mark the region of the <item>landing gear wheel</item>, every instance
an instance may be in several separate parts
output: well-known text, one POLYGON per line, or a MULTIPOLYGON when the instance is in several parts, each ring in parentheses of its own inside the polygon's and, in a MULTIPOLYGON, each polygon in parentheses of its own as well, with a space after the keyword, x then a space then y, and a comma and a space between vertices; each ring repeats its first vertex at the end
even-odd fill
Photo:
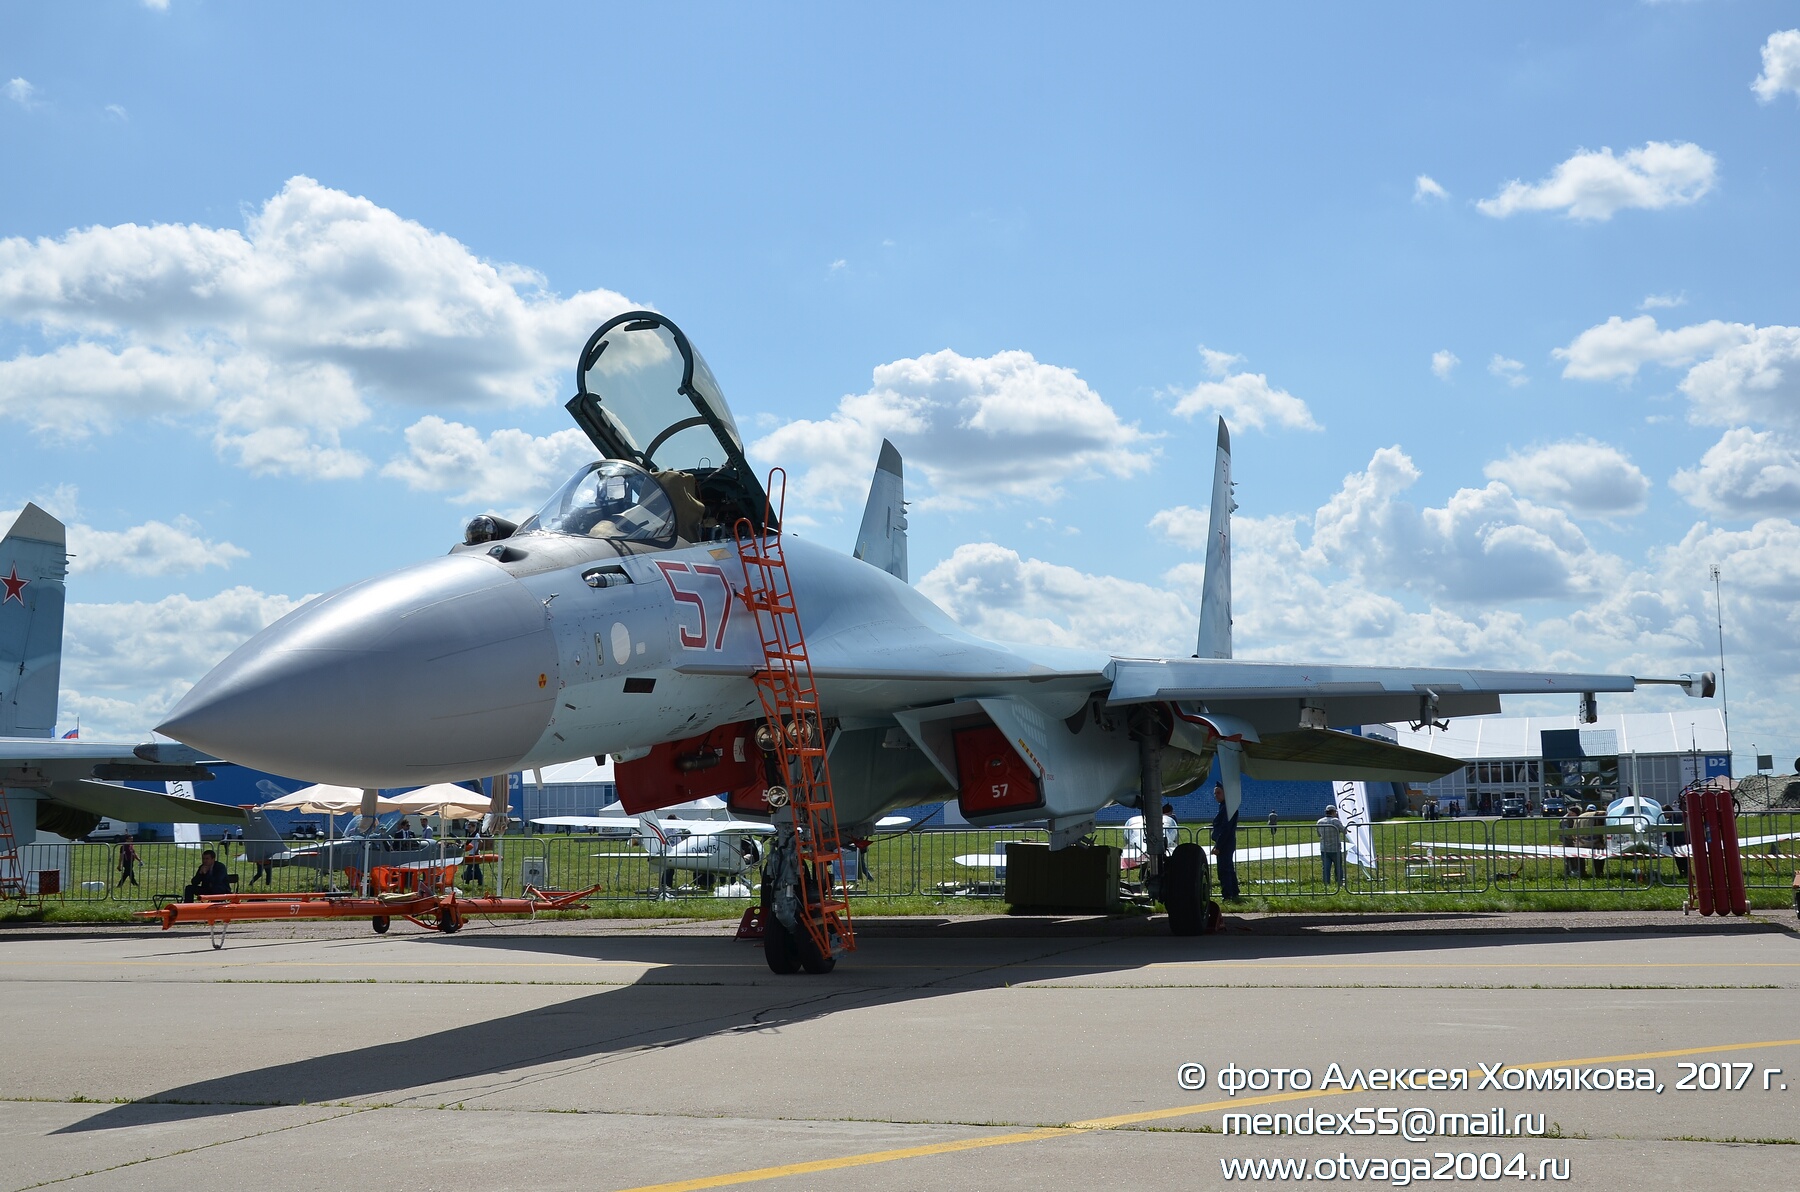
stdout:
POLYGON ((387 916, 374 916, 371 921, 371 926, 376 934, 386 934, 390 926, 390 918, 387 916))
POLYGON ((1180 844, 1167 859, 1163 868, 1161 887, 1162 900, 1167 911, 1172 934, 1179 936, 1192 936, 1206 933, 1212 925, 1212 903, 1210 899, 1210 872, 1204 852, 1197 843, 1180 844))
POLYGON ((835 958, 828 955, 821 955, 810 934, 802 930, 797 932, 791 931, 771 911, 765 916, 763 942, 765 958, 772 972, 782 975, 790 975, 802 971, 812 975, 820 975, 831 972, 835 966, 835 958))
POLYGON ((797 941, 803 970, 809 975, 822 975, 830 972, 835 968, 836 958, 828 954, 821 954, 810 933, 801 932, 797 941))
POLYGON ((440 911, 437 920, 437 926, 439 931, 444 934, 453 934, 459 931, 463 925, 461 916, 453 911, 440 911))
POLYGON ((763 924, 763 947, 767 964, 772 972, 779 975, 791 975, 800 971, 801 963, 794 940, 788 930, 769 909, 765 908, 763 924))

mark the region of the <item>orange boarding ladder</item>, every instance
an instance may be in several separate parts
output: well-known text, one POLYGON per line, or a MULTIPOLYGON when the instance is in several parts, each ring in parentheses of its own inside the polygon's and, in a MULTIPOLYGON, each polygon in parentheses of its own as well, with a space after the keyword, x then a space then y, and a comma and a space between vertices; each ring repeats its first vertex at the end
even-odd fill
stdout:
POLYGON ((4 790, 0 788, 0 899, 25 899, 28 894, 11 819, 9 803, 4 790))
POLYGON ((778 524, 785 505, 785 470, 776 467, 769 473, 762 534, 746 519, 739 519, 734 534, 745 576, 744 600, 754 617, 766 665, 753 676, 789 795, 800 867, 800 889, 805 926, 821 956, 833 957, 856 948, 848 901, 834 887, 832 867, 842 865, 841 845, 818 700, 778 529, 770 533, 767 527, 778 524))

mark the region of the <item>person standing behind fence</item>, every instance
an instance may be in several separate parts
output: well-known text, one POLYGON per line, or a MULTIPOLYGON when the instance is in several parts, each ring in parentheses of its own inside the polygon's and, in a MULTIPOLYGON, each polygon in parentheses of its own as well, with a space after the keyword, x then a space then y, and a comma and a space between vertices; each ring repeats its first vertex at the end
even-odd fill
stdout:
MULTIPOLYGON (((1584 837, 1584 842, 1594 853, 1592 864, 1594 878, 1604 877, 1606 838, 1603 831, 1601 834, 1584 837)), ((1589 803, 1578 819, 1587 822, 1580 826, 1587 827, 1589 822, 1598 828, 1604 828, 1605 817, 1596 804, 1589 803)))
POLYGON ((1340 819, 1335 805, 1327 805, 1325 813, 1314 825, 1320 841, 1324 885, 1334 887, 1343 882, 1345 876, 1343 853, 1346 830, 1340 819))
POLYGON ((1267 818, 1267 824, 1271 833, 1272 842, 1278 832, 1279 824, 1279 818, 1276 810, 1271 809, 1267 818))
POLYGON ((1560 831, 1562 847, 1566 850, 1564 858, 1564 871, 1566 877, 1587 877, 1587 862, 1573 850, 1584 847, 1585 842, 1576 838, 1573 832, 1578 814, 1577 805, 1571 801, 1565 804, 1564 813, 1558 825, 1560 831))
POLYGON ((140 856, 134 846, 135 836, 128 835, 120 847, 118 853, 118 866, 120 873, 118 885, 123 886, 127 881, 135 887, 140 885, 134 872, 140 856))
POLYGON ((1221 895, 1226 901, 1237 901, 1240 897, 1239 884, 1235 871, 1234 858, 1236 839, 1237 817, 1228 812, 1225 792, 1221 784, 1214 784, 1213 793, 1219 807, 1211 826, 1215 863, 1221 895))

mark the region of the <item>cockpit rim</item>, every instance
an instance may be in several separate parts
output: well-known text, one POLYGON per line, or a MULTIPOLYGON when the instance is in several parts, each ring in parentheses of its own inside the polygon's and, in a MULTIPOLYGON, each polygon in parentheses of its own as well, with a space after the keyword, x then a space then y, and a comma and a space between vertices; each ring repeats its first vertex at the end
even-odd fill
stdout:
MULTIPOLYGON (((778 513, 770 506, 766 491, 746 460, 743 441, 735 426, 722 421, 710 400, 693 386, 697 354, 688 336, 672 319, 654 310, 631 310, 606 319, 587 339, 579 356, 576 372, 576 394, 564 407, 604 457, 625 460, 651 471, 654 450, 673 435, 697 426, 706 426, 729 456, 717 471, 729 477, 732 485, 741 490, 742 501, 737 513, 747 518, 763 532, 778 532, 778 513), (653 442, 640 450, 616 438, 608 424, 612 416, 594 417, 588 409, 589 399, 602 413, 606 411, 604 396, 587 388, 587 378, 598 359, 600 348, 607 335, 620 326, 635 323, 648 325, 627 330, 646 330, 655 325, 668 330, 681 356, 681 379, 676 392, 693 404, 695 416, 681 419, 658 431, 653 442)), ((722 389, 717 400, 724 402, 722 389)))

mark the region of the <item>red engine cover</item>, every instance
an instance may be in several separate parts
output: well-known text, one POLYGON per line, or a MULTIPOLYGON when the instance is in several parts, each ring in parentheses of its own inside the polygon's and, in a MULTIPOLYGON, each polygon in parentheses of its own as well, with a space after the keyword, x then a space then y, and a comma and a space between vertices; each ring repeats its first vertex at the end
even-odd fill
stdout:
POLYGON ((958 804, 965 819, 999 812, 1042 807, 1044 801, 1041 785, 1034 771, 1017 753, 998 728, 990 725, 957 730, 953 735, 959 781, 958 804))
POLYGON ((721 726, 697 737, 655 746, 645 758, 616 764, 615 776, 620 803, 631 814, 672 806, 707 796, 725 796, 730 806, 739 811, 766 811, 763 757, 754 740, 754 721, 721 726))

